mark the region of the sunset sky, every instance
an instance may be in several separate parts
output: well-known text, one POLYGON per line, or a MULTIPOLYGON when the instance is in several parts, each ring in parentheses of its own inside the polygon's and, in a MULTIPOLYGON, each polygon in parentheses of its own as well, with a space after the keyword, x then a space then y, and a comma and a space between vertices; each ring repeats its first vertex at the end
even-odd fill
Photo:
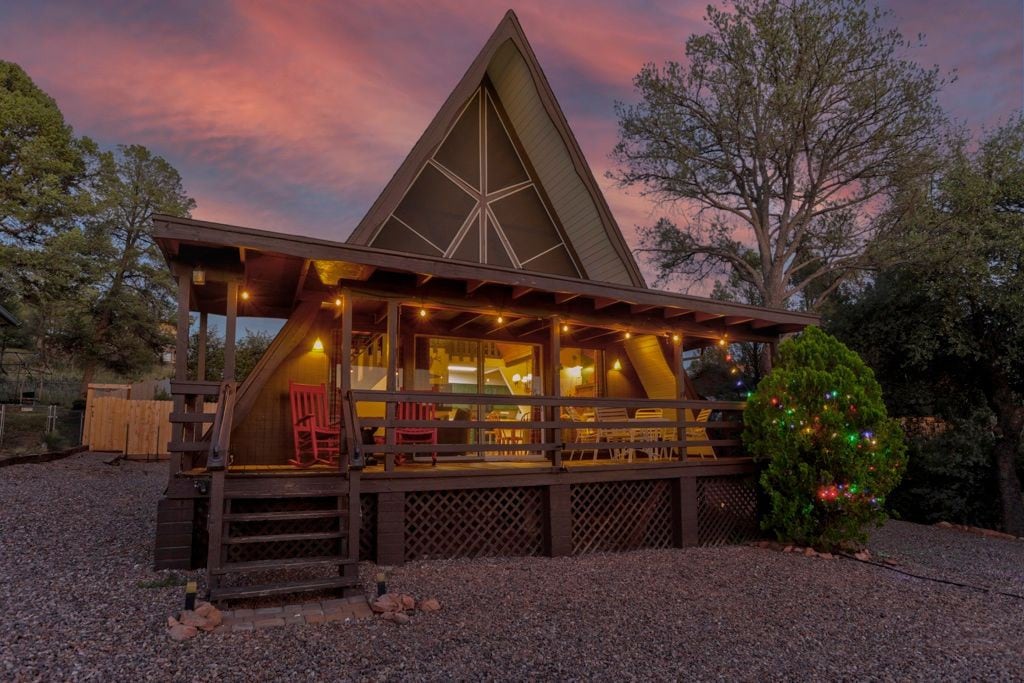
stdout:
MULTIPOLYGON (((58 103, 77 133, 91 136, 104 145, 140 142, 168 159, 181 172, 188 190, 198 201, 197 218, 341 240, 347 236, 391 176, 510 5, 506 2, 437 0, 420 2, 212 2, 205 0, 166 2, 61 2, 0 0, 0 58, 19 63, 58 103)), ((631 79, 644 62, 683 58, 683 42, 690 33, 702 31, 705 2, 521 2, 513 6, 629 242, 634 240, 634 225, 651 223, 658 215, 647 202, 616 187, 604 177, 617 133, 613 102, 633 99, 631 79)), ((1023 105, 1024 19, 1021 0, 887 0, 904 35, 926 34, 926 46, 913 52, 920 63, 958 71, 958 80, 943 93, 942 102, 951 114, 974 129, 998 124, 1023 105)))

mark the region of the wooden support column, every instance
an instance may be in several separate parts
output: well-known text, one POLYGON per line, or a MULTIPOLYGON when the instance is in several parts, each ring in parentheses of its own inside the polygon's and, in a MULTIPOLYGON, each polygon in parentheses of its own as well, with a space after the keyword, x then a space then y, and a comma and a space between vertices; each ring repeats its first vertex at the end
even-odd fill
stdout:
POLYGON ((197 368, 196 379, 202 381, 206 381, 207 347, 208 321, 208 314, 205 312, 201 312, 199 318, 199 325, 197 355, 197 368))
MULTIPOLYGON (((398 387, 398 349, 399 317, 400 309, 398 300, 387 300, 387 345, 388 349, 386 386, 389 393, 397 392, 398 387)), ((395 466, 395 453, 390 452, 385 454, 385 471, 393 471, 395 466)), ((385 428, 385 441, 388 446, 393 446, 396 442, 396 436, 394 428, 385 428)), ((393 402, 387 402, 386 407, 386 418, 390 421, 395 419, 397 405, 393 402)))
POLYGON ((546 546, 549 556, 556 557, 572 555, 572 520, 570 490, 569 484, 553 484, 547 487, 545 503, 545 526, 546 546))
POLYGON ((236 369, 235 365, 236 349, 237 312, 238 304, 238 284, 235 280, 227 284, 227 293, 224 346, 224 362, 223 381, 234 381, 236 369))
POLYGON ((697 485, 695 476, 683 476, 676 480, 677 484, 674 497, 675 525, 677 529, 674 534, 680 547, 697 546, 699 541, 697 485))
MULTIPOLYGON (((182 266, 177 271, 178 296, 177 301, 178 305, 175 356, 175 381, 184 381, 188 379, 187 370, 190 318, 189 314, 192 268, 182 266)), ((170 457, 170 465, 169 474, 171 479, 182 470, 183 466, 192 464, 183 462, 183 458, 181 452, 173 452, 170 457)), ((170 442, 183 442, 184 427, 181 423, 176 423, 172 426, 170 442)), ((173 400, 174 412, 181 414, 185 412, 185 396, 175 395, 173 400)))
MULTIPOLYGON (((560 398, 560 363, 561 341, 561 323, 557 317, 551 317, 549 327, 549 359, 545 383, 547 396, 560 398)), ((559 420, 561 416, 561 405, 543 407, 545 421, 551 421, 559 420)), ((549 439, 547 443, 558 444, 562 442, 562 433, 560 428, 551 428, 549 432, 549 439)), ((552 465, 556 468, 562 468, 562 448, 556 448, 552 453, 552 465)))
POLYGON ((384 492, 377 494, 377 526, 376 531, 377 551, 376 564, 385 566, 402 564, 404 560, 405 532, 405 493, 400 492, 384 492))
MULTIPOLYGON (((348 519, 347 534, 347 553, 350 563, 344 565, 341 574, 346 577, 352 579, 358 583, 360 538, 360 531, 362 523, 361 515, 360 486, 361 470, 350 468, 348 472, 348 496, 339 497, 339 501, 345 500, 348 506, 347 515, 348 519)), ((361 587, 357 585, 348 587, 343 591, 346 596, 361 593, 361 587)))
MULTIPOLYGON (((671 362, 676 383, 676 398, 681 401, 686 399, 686 380, 683 359, 684 349, 682 335, 673 338, 671 352, 671 362)), ((682 443, 679 448, 680 461, 685 461, 687 456, 686 433, 687 409, 681 407, 676 409, 676 416, 678 439, 682 443)))

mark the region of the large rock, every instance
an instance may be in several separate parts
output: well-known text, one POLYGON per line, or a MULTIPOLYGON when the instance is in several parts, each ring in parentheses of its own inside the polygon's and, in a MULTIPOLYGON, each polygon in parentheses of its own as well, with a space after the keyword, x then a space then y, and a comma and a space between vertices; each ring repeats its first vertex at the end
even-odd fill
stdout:
POLYGON ((434 612, 440 610, 441 608, 439 601, 435 598, 428 598, 421 601, 418 607, 421 612, 434 612))

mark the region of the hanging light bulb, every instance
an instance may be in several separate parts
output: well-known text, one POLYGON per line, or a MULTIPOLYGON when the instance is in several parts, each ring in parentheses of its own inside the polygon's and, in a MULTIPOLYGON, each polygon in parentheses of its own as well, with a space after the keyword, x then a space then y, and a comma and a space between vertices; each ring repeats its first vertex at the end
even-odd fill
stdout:
POLYGON ((672 333, 672 342, 676 342, 680 341, 680 336, 678 333, 674 333, 673 335, 672 333))
POLYGON ((724 337, 718 340, 718 344, 721 348, 727 346, 727 341, 724 337))
POLYGON ((629 331, 625 332, 624 337, 627 340, 631 339, 631 332, 627 332, 629 331))
POLYGON ((339 297, 337 297, 334 301, 335 306, 340 307, 342 304, 342 299, 339 297))
POLYGON ((500 324, 504 323, 504 318, 500 313, 497 317, 497 323, 500 324))
POLYGON ((569 331, 569 325, 565 323, 563 323, 562 328, 561 328, 563 333, 568 333, 569 331))
POLYGON ((247 290, 243 290, 240 295, 242 300, 247 302, 250 298, 250 294, 247 290))
POLYGON ((419 310, 419 317, 424 318, 428 315, 426 309, 421 307, 419 310))

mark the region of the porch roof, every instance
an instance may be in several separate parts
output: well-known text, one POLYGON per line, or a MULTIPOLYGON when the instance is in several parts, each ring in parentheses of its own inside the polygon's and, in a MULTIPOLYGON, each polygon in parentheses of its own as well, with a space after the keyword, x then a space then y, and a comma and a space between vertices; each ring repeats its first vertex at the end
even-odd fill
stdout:
MULTIPOLYGON (((625 324, 707 338, 728 335, 731 339, 769 340, 819 322, 818 315, 754 306, 644 288, 603 283, 429 256, 413 255, 366 246, 157 214, 154 219, 153 235, 173 269, 178 264, 188 267, 202 265, 212 282, 234 279, 259 288, 260 310, 242 314, 287 318, 299 300, 313 298, 327 299, 342 287, 385 296, 401 297, 426 305, 435 304, 481 310, 518 310, 537 317, 558 315, 587 324, 603 324, 616 319, 625 324)), ((194 290, 194 309, 213 313, 224 313, 224 288, 204 287, 194 290)))

